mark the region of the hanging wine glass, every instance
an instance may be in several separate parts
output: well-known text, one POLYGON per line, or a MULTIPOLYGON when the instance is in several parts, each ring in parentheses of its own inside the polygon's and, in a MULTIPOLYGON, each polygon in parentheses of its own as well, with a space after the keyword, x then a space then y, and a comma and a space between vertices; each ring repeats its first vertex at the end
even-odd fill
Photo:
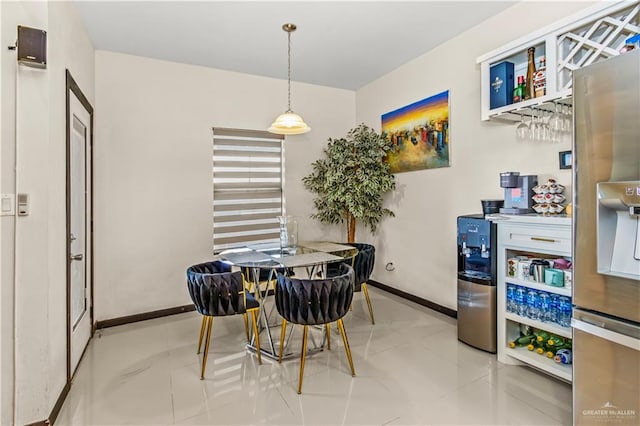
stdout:
POLYGON ((549 111, 544 111, 543 115, 544 131, 544 141, 547 142, 551 143, 555 142, 553 131, 550 126, 549 123, 551 120, 551 112, 549 111))
POLYGON ((524 142, 528 140, 529 140, 529 126, 528 124, 524 122, 524 114, 521 114, 521 120, 517 126, 516 129, 516 139, 520 142, 524 142))
POLYGON ((564 133, 567 134, 571 134, 572 132, 572 116, 571 111, 568 105, 564 105, 562 108, 563 125, 564 133))
POLYGON ((561 106, 559 104, 555 104, 555 108, 549 120, 549 126, 552 133, 552 137, 554 142, 559 142, 563 132, 564 132, 564 118, 561 110, 561 106))
POLYGON ((532 107, 532 113, 530 126, 530 139, 534 142, 539 142, 541 141, 540 134, 541 126, 540 128, 539 117, 536 111, 532 107))

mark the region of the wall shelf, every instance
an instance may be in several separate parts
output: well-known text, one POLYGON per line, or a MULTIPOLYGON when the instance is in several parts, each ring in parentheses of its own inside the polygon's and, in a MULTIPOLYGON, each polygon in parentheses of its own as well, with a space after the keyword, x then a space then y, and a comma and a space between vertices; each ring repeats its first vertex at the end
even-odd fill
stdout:
POLYGON ((567 338, 572 338, 572 329, 569 327, 563 327, 557 324, 553 323, 548 323, 521 316, 510 312, 505 312, 504 317, 505 319, 522 324, 528 325, 534 328, 544 330, 553 334, 567 338))
POLYGON ((559 364, 543 355, 540 355, 534 352, 529 351, 525 348, 507 348, 505 350, 506 355, 529 365, 539 370, 550 373, 559 378, 570 383, 572 380, 572 365, 559 364))
POLYGON ((481 120, 519 121, 522 116, 534 115, 536 109, 551 110, 555 103, 572 106, 572 71, 610 57, 618 55, 626 39, 640 32, 640 4, 636 1, 622 1, 614 3, 603 2, 495 50, 477 58, 481 73, 481 120), (490 67, 503 61, 508 61, 514 64, 514 85, 518 75, 526 75, 527 63, 527 51, 529 47, 536 47, 535 62, 537 69, 541 55, 546 57, 546 94, 540 97, 506 105, 499 108, 490 109, 490 67))
POLYGON ((546 292, 571 297, 571 288, 561 287, 557 287, 529 280, 524 280, 508 276, 504 277, 505 282, 516 285, 546 292))

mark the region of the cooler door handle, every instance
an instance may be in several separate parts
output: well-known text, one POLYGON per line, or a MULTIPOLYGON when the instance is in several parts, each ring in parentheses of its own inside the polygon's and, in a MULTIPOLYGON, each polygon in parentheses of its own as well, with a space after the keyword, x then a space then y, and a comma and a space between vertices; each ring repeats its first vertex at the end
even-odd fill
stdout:
POLYGON ((591 334, 606 340, 635 350, 640 352, 640 340, 618 333, 606 329, 572 317, 571 324, 572 328, 591 334))

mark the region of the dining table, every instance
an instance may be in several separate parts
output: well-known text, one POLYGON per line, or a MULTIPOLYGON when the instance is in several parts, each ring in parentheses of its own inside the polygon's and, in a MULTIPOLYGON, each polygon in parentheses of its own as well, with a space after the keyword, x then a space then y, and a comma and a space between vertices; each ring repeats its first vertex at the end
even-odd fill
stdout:
MULTIPOLYGON (((275 288, 269 289, 268 283, 265 288, 261 288, 261 276, 268 276, 267 283, 275 282, 278 273, 309 279, 326 277, 328 264, 346 262, 350 264, 358 252, 357 248, 349 245, 326 241, 303 241, 294 246, 284 247, 278 242, 257 243, 229 249, 223 251, 218 254, 220 260, 242 270, 246 279, 250 281, 251 286, 257 299, 260 303, 259 314, 259 334, 265 333, 267 338, 265 346, 263 337, 261 337, 261 353, 271 359, 279 359, 281 348, 274 343, 273 333, 274 329, 281 327, 281 321, 275 313, 275 303, 269 295, 274 294, 275 288)), ((313 338, 310 352, 320 351, 324 347, 326 335, 323 335, 321 343, 317 344, 313 338)), ((287 358, 292 355, 286 351, 293 330, 292 326, 283 349, 283 358, 287 358)), ((256 351, 253 337, 248 345, 249 349, 256 351)))

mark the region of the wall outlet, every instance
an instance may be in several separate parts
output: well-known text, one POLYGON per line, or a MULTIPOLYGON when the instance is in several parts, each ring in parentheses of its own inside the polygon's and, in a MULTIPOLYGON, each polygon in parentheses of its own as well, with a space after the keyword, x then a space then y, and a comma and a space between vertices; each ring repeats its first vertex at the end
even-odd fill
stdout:
POLYGON ((0 216, 11 216, 15 215, 15 194, 0 194, 0 216))

